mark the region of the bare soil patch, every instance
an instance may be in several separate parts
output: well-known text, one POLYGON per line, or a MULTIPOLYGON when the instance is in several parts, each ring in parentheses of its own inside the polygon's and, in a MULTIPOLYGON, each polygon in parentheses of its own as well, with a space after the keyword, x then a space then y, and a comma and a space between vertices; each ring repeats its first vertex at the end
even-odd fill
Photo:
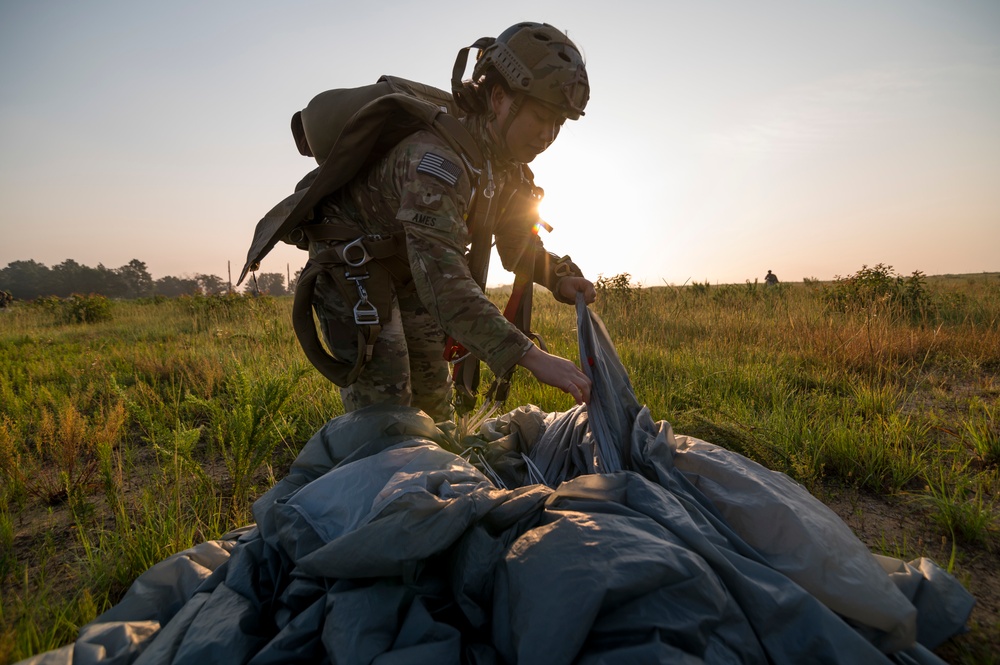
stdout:
POLYGON ((986 548, 953 543, 937 526, 928 520, 922 510, 896 497, 884 497, 850 488, 827 486, 817 496, 836 513, 871 551, 907 561, 924 556, 946 569, 954 554, 952 573, 977 600, 969 621, 970 631, 951 640, 935 652, 949 663, 1000 663, 1000 555, 986 548))

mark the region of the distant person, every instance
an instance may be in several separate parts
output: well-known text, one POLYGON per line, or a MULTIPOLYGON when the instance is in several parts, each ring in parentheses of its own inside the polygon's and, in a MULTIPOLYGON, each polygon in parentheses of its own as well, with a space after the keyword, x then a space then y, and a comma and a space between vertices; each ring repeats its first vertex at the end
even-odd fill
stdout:
POLYGON ((3 309, 13 302, 14 298, 10 293, 6 291, 0 290, 0 309, 3 309))
POLYGON ((765 286, 771 286, 778 285, 779 281, 776 275, 770 270, 768 270, 766 275, 764 279, 765 286))

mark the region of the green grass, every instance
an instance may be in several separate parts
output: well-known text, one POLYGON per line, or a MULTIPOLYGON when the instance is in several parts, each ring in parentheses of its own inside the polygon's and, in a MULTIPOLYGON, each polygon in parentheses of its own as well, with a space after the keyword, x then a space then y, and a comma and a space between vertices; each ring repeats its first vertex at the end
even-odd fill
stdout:
MULTIPOLYGON (((135 576, 166 556, 251 521, 250 502, 280 477, 303 444, 326 420, 343 413, 338 391, 307 365, 290 327, 291 298, 214 297, 107 302, 106 316, 80 323, 49 307, 17 303, 0 317, 0 662, 15 661, 72 641, 77 628, 116 602, 135 576)), ((641 401, 677 431, 723 445, 788 474, 819 494, 832 483, 891 498, 954 544, 956 571, 968 560, 995 557, 999 544, 1000 278, 996 275, 919 278, 902 297, 853 303, 849 285, 832 301, 823 283, 667 286, 640 290, 609 280, 594 307, 605 321, 641 401)), ((533 324, 552 352, 576 360, 575 313, 538 289, 533 324)), ((570 408, 573 399, 517 370, 506 408, 533 402, 548 412, 570 408)), ((986 625, 973 632, 968 653, 988 652, 1000 629, 986 625)), ((932 557, 932 548, 912 536, 905 548, 932 557)), ((901 545, 887 540, 883 552, 901 545)))

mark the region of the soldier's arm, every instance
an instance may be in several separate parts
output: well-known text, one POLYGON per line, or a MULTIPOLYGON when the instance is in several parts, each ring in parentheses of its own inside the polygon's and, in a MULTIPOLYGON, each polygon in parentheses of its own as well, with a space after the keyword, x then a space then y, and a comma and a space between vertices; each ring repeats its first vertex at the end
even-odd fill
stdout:
POLYGON ((474 354, 485 361, 497 375, 502 375, 519 361, 534 344, 503 316, 477 285, 470 272, 464 256, 469 239, 464 216, 471 193, 469 175, 461 165, 460 158, 444 146, 414 141, 399 152, 396 170, 399 175, 400 204, 397 214, 405 232, 410 266, 416 290, 422 302, 445 330, 474 354))

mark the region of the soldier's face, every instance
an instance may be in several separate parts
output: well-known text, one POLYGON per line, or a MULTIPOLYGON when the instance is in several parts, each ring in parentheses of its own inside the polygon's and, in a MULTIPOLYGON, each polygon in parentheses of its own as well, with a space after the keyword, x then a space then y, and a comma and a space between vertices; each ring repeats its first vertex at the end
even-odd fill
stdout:
POLYGON ((493 124, 493 130, 497 138, 506 139, 500 141, 501 145, 505 143, 510 158, 517 162, 528 163, 545 150, 554 142, 565 119, 563 115, 528 97, 524 99, 509 125, 505 137, 499 137, 509 118, 514 98, 497 86, 494 90, 491 99, 496 117, 493 124))

